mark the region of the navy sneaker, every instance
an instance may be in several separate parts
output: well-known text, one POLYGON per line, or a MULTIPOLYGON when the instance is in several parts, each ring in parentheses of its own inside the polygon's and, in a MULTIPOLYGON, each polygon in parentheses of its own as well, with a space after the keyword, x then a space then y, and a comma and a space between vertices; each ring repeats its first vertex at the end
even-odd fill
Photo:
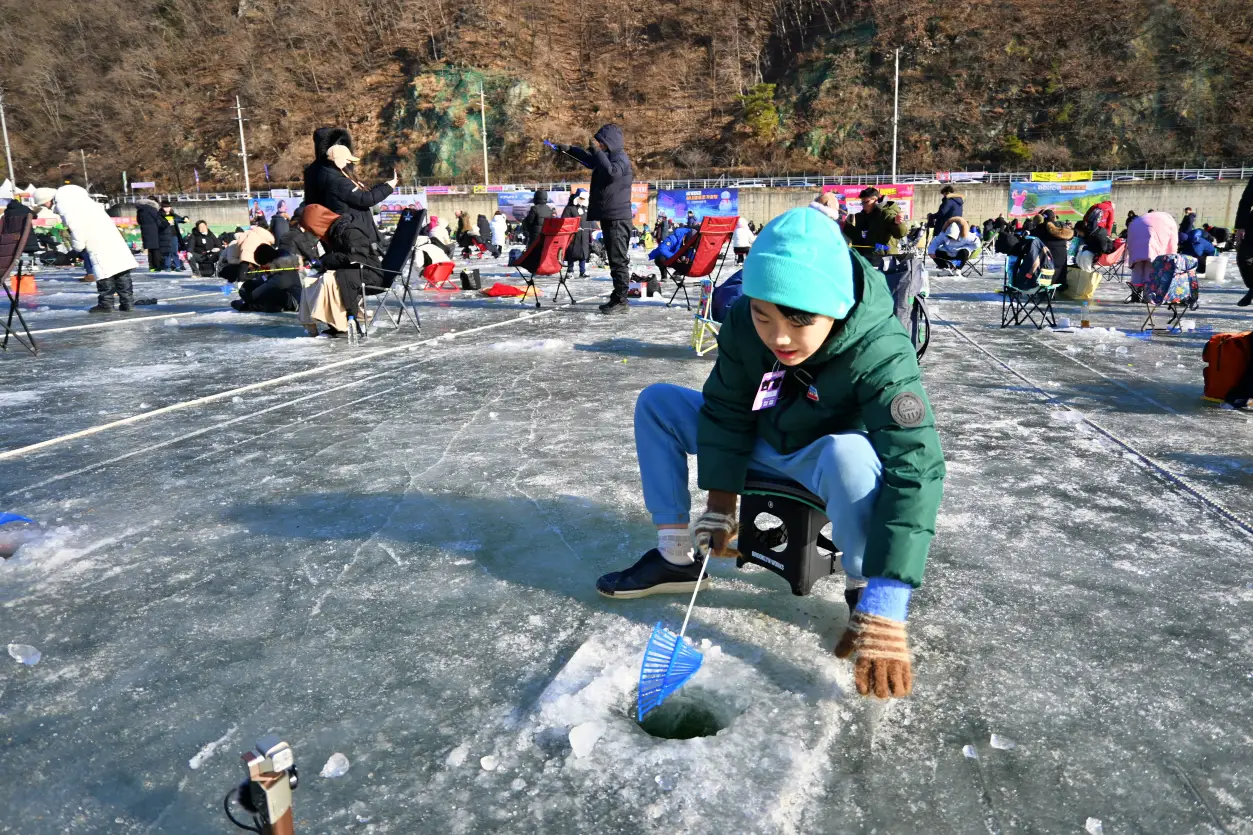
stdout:
MULTIPOLYGON (((692 594, 701 568, 699 561, 685 566, 678 566, 666 560, 658 549, 654 548, 646 553, 631 567, 622 571, 609 573, 598 578, 596 585, 599 593, 604 596, 617 599, 630 599, 665 593, 692 594)), ((707 575, 701 580, 701 590, 705 589, 711 581, 707 575)))
POLYGON ((849 589, 847 587, 844 591, 844 597, 849 610, 850 616, 856 608, 864 587, 860 587, 849 589))

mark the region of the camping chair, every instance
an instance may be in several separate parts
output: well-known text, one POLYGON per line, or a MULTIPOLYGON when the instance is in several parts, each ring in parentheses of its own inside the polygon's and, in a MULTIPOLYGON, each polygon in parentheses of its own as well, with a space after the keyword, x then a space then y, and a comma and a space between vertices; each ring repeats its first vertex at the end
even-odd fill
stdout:
POLYGON ((459 292, 460 287, 452 283, 452 275, 455 265, 453 260, 430 264, 424 267, 422 276, 426 283, 423 289, 444 292, 459 292))
POLYGON ((1172 314, 1164 330, 1169 332, 1174 330, 1188 311, 1197 307, 1199 303, 1199 284, 1196 272, 1198 260, 1191 256, 1176 254, 1158 255, 1153 261, 1149 279, 1145 284, 1135 286, 1141 291, 1141 299, 1146 306, 1147 315, 1139 330, 1155 329, 1153 316, 1162 305, 1172 314))
POLYGON ((1013 271, 1007 267, 1002 288, 1002 328, 1024 324, 1029 322, 1041 331, 1046 323, 1051 327, 1056 327, 1056 320, 1051 304, 1057 288, 1053 281, 1054 270, 1042 271, 1035 288, 1019 288, 1013 284, 1013 271))
POLYGON ((419 229, 419 213, 411 209, 405 209, 390 241, 379 271, 383 277, 374 284, 363 281, 362 299, 363 317, 371 328, 381 313, 399 329, 406 316, 420 333, 420 323, 414 311, 416 303, 411 294, 411 277, 414 260, 413 251, 419 229), (368 304, 370 296, 378 296, 378 305, 371 317, 368 304), (388 306, 389 302, 395 302, 398 308, 394 317, 388 306))
POLYGON ((975 251, 960 269, 961 276, 966 278, 979 277, 983 277, 985 273, 985 252, 986 248, 983 241, 980 240, 975 251))
POLYGON ((545 219, 540 233, 516 260, 510 259, 508 266, 515 268, 527 285, 520 301, 525 302, 528 294, 534 293, 536 309, 540 308, 539 291, 535 284, 535 279, 540 276, 558 275, 558 283, 554 296, 554 304, 558 299, 561 288, 565 288, 572 305, 576 302, 566 282, 569 277, 569 264, 563 271, 564 255, 573 237, 579 230, 581 223, 580 217, 545 219))
POLYGON ((20 296, 22 285, 22 267, 21 260, 25 246, 32 229, 32 216, 28 214, 4 217, 0 225, 0 284, 9 300, 9 308, 4 325, 4 335, 0 348, 7 351, 10 335, 33 355, 38 355, 38 348, 19 308, 20 296), (11 292, 8 282, 9 273, 16 265, 17 279, 11 292), (13 319, 16 314, 21 333, 13 328, 13 319))
MULTIPOLYGON (((680 290, 684 293, 686 307, 690 310, 690 301, 685 284, 686 278, 704 278, 709 276, 717 265, 718 275, 730 249, 729 245, 738 220, 738 216, 725 217, 705 217, 694 235, 689 235, 674 256, 661 263, 671 271, 677 286, 666 307, 671 307, 680 290)), ((717 285, 717 275, 713 276, 713 287, 717 285)))
POLYGON ((1094 271, 1101 277, 1102 281, 1115 281, 1119 280, 1126 265, 1128 251, 1124 240, 1120 242, 1113 252, 1100 255, 1093 260, 1094 271))
POLYGON ((721 324, 712 318, 713 282, 709 277, 701 278, 701 290, 690 343, 697 356, 703 356, 717 347, 717 335, 721 324))

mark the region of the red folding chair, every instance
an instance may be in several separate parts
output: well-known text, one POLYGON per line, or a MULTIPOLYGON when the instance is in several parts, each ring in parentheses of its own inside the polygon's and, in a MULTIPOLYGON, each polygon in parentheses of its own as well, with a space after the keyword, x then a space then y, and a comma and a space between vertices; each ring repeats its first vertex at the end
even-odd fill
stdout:
POLYGON ((675 255, 661 263, 671 271, 677 286, 666 307, 671 306, 680 291, 684 292, 686 308, 690 310, 690 299, 686 291, 685 282, 687 278, 701 279, 710 276, 716 266, 719 273, 712 279, 715 287, 723 264, 730 250, 729 245, 738 220, 738 216, 725 217, 705 217, 694 235, 688 237, 675 255))
POLYGON ((516 268, 527 285, 521 300, 525 302, 527 295, 534 292, 536 308, 540 308, 539 291, 535 284, 535 277, 558 275, 558 283, 554 296, 554 304, 558 299, 560 291, 564 287, 573 305, 575 300, 566 282, 570 276, 568 268, 563 271, 564 255, 573 237, 580 229, 581 219, 577 217, 567 218, 546 218, 539 234, 516 261, 511 259, 508 266, 516 268))
POLYGON ((432 263, 424 267, 422 275, 426 283, 423 289, 445 292, 455 292, 460 290, 459 286, 452 284, 452 275, 454 267, 454 262, 450 261, 432 263))
POLYGON ((32 215, 24 213, 16 216, 12 215, 6 216, 0 224, 0 284, 9 302, 7 317, 3 323, 4 335, 0 348, 7 351, 10 336, 34 355, 38 354, 38 348, 19 308, 22 283, 21 258, 32 227, 32 215), (15 265, 17 269, 17 279, 11 292, 7 278, 15 265), (12 326, 15 314, 21 330, 25 336, 12 326))

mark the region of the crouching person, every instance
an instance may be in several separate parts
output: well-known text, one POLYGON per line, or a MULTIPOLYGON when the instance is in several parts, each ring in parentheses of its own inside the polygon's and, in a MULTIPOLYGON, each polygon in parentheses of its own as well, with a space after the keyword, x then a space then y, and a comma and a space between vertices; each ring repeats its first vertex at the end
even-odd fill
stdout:
POLYGON ((886 282, 860 255, 851 253, 837 224, 815 208, 797 208, 780 215, 762 230, 743 265, 743 296, 733 304, 719 334, 717 361, 701 392, 662 383, 645 388, 636 402, 635 435, 645 503, 658 530, 658 545, 630 567, 598 578, 599 593, 612 598, 635 598, 657 593, 692 593, 701 569, 691 547, 696 536, 709 535, 715 554, 724 554, 737 531, 737 501, 750 471, 797 482, 824 500, 836 544, 842 549, 851 619, 835 650, 840 658, 854 658, 857 690, 883 697, 908 695, 912 685, 906 626, 909 599, 921 580, 939 506, 946 467, 912 343, 896 317, 886 282), (699 487, 708 491, 707 509, 689 532, 688 455, 697 455, 699 487))

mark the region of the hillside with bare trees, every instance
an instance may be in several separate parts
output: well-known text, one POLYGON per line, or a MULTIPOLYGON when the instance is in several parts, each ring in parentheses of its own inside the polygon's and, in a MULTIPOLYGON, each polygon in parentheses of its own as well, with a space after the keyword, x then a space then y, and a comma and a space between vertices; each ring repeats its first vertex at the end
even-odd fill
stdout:
POLYGON ((1 72, 18 180, 44 181, 78 165, 83 148, 96 187, 117 190, 124 169, 132 180, 155 179, 164 188, 191 189, 195 168, 205 187, 240 187, 235 95, 244 103, 253 183, 292 181, 309 158, 311 129, 326 122, 350 126, 368 169, 398 167, 406 179, 471 180, 481 177, 479 89, 484 89, 493 180, 548 176, 565 169, 540 144, 545 137, 580 143, 604 121, 619 122, 642 174, 884 171, 891 151, 892 50, 902 48, 901 169, 1201 165, 1253 161, 1253 5, 1246 0, 1112 0, 1091 13, 1082 6, 984 0, 920 3, 903 0, 778 0, 572 3, 415 0, 49 0, 0 5, 1 72))

